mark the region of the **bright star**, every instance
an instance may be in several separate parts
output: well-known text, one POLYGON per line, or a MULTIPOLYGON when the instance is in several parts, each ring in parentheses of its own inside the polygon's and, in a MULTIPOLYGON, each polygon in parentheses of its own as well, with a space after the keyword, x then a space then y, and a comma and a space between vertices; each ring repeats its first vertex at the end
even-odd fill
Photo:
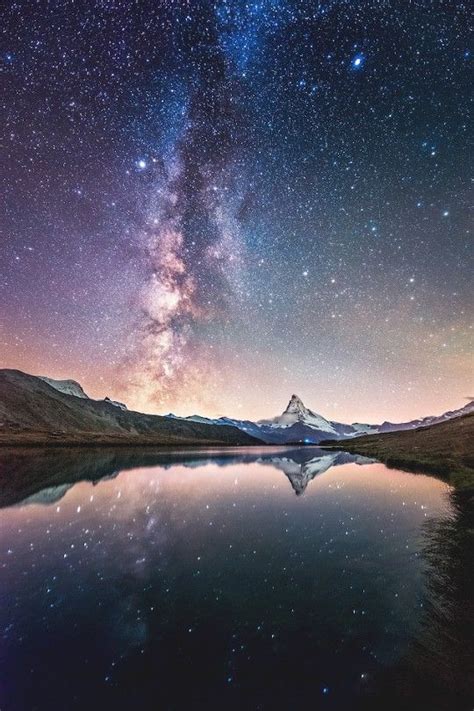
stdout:
POLYGON ((352 67, 355 69, 360 69, 363 65, 365 59, 363 55, 356 55, 352 60, 352 67))

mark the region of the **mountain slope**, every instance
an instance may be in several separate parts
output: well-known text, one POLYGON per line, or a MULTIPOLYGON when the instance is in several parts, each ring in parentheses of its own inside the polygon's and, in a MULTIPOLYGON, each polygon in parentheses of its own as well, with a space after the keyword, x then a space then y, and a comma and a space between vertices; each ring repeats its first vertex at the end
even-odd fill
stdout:
POLYGON ((439 474, 447 478, 454 486, 474 488, 474 412, 410 431, 400 431, 360 437, 351 441, 335 441, 326 445, 332 449, 347 451, 376 458, 392 466, 417 471, 424 471, 439 474))
POLYGON ((55 443, 82 444, 86 443, 103 444, 144 444, 171 445, 175 444, 224 445, 259 444, 260 441, 232 426, 220 426, 127 411, 108 401, 95 401, 83 396, 70 394, 58 389, 41 378, 13 370, 0 370, 0 443, 50 444, 55 443))

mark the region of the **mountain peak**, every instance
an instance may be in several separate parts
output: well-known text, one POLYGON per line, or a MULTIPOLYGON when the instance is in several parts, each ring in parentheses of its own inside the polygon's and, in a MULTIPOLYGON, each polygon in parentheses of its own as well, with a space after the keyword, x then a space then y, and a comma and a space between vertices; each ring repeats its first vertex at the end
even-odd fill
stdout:
POLYGON ((88 395, 85 392, 80 384, 76 381, 71 379, 61 380, 54 379, 44 376, 36 376, 58 391, 65 394, 70 395, 84 399, 89 399, 88 395))
POLYGON ((290 401, 291 402, 295 402, 293 401, 303 404, 301 399, 298 395, 294 394, 292 394, 290 401))
POLYGON ((305 441, 314 441, 315 431, 319 433, 325 433, 325 437, 337 435, 337 432, 331 422, 307 408, 299 396, 295 394, 293 394, 284 412, 280 416, 267 420, 261 420, 256 423, 259 427, 264 427, 292 430, 291 436, 297 439, 305 438, 305 441), (306 439, 307 435, 311 439, 306 439), (296 426, 299 430, 294 429, 296 426))
POLYGON ((283 414, 297 414, 306 415, 309 411, 305 406, 303 402, 299 396, 295 394, 293 394, 288 404, 286 409, 283 414))

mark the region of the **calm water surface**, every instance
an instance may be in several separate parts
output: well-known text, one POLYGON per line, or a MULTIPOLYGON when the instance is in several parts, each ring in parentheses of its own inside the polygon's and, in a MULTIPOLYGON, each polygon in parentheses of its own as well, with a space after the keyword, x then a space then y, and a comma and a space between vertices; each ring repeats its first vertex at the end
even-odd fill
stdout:
POLYGON ((435 478, 392 470, 364 458, 312 448, 245 450, 172 453, 11 451, 1 454, 0 569, 1 610, 0 707, 2 711, 40 709, 192 709, 209 708, 284 709, 423 708, 470 708, 462 624, 457 631, 449 615, 465 591, 457 576, 463 550, 449 548, 463 516, 446 484, 435 478))

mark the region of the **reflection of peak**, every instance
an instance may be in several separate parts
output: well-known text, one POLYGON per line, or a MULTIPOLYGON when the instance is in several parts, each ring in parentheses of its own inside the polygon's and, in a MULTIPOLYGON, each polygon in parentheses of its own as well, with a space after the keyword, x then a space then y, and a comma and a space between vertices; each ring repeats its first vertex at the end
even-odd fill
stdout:
POLYGON ((283 471, 288 478, 297 496, 303 495, 310 481, 319 475, 324 473, 334 466, 351 463, 362 464, 372 463, 376 460, 359 455, 346 452, 328 452, 324 450, 313 447, 289 450, 281 456, 261 456, 259 460, 263 464, 268 463, 283 471))
POLYGON ((295 492, 298 496, 303 494, 308 484, 314 477, 327 471, 334 463, 338 453, 331 452, 322 456, 318 456, 304 462, 298 462, 293 459, 283 457, 279 458, 277 457, 272 460, 272 464, 283 471, 288 478, 295 492))

